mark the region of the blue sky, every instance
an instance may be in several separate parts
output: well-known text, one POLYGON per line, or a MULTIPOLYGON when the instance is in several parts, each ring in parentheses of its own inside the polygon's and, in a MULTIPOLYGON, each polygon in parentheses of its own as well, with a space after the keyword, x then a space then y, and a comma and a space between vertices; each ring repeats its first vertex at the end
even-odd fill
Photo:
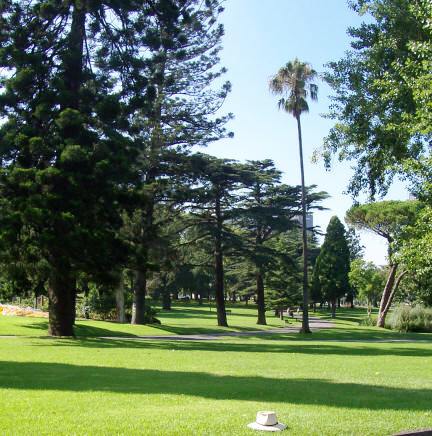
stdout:
MULTIPOLYGON (((319 72, 323 72, 325 63, 341 58, 349 47, 350 39, 346 33, 348 26, 357 26, 362 20, 348 6, 345 0, 226 0, 222 21, 225 26, 224 49, 222 53, 222 64, 228 68, 227 78, 232 82, 233 89, 224 107, 225 112, 234 112, 235 118, 229 126, 235 135, 233 139, 224 140, 209 146, 206 152, 222 157, 243 161, 247 159, 273 159, 276 165, 284 174, 284 182, 291 184, 300 184, 296 122, 293 118, 277 109, 277 98, 268 91, 268 79, 288 61, 296 57, 311 64, 319 72)), ((330 210, 316 213, 313 221, 324 231, 331 217, 337 214, 342 221, 346 210, 353 204, 351 198, 343 193, 351 176, 350 164, 335 162, 330 172, 325 170, 322 163, 312 164, 311 159, 313 151, 321 145, 332 124, 331 120, 324 119, 321 115, 328 111, 330 89, 324 83, 319 82, 319 103, 310 103, 310 113, 303 116, 302 121, 305 163, 306 183, 318 185, 318 189, 327 191, 331 196, 324 204, 330 210)), ((366 233, 361 233, 362 242, 366 247, 365 258, 379 264, 385 264, 386 245, 382 238, 366 233)), ((406 199, 408 194, 400 183, 395 183, 387 198, 396 199, 406 199)))

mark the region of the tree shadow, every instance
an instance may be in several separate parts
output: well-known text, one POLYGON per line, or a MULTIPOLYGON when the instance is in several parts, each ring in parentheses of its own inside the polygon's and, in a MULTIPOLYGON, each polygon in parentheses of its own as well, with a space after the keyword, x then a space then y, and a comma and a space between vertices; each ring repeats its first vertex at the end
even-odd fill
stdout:
POLYGON ((31 390, 50 390, 80 392, 107 391, 117 393, 186 395, 219 400, 235 400, 269 402, 282 402, 307 405, 318 405, 358 409, 377 409, 430 411, 431 389, 412 389, 350 383, 340 383, 323 379, 281 379, 261 377, 216 375, 202 372, 163 371, 157 370, 91 366, 84 366, 55 363, 1 361, 0 366, 0 388, 31 390))
MULTIPOLYGON (((348 346, 342 343, 313 342, 309 343, 293 341, 265 341, 248 343, 249 337, 243 337, 241 342, 237 341, 203 340, 198 338, 194 340, 188 338, 179 340, 169 338, 165 339, 123 338, 102 339, 94 338, 81 338, 65 340, 58 340, 46 337, 45 346, 64 347, 75 346, 79 347, 101 349, 105 348, 122 349, 152 349, 186 351, 233 352, 256 353, 290 353, 310 355, 333 355, 365 357, 370 356, 395 356, 418 357, 432 357, 432 348, 424 348, 401 346, 382 347, 381 344, 348 346)), ((41 347, 43 343, 39 342, 33 346, 41 347)))

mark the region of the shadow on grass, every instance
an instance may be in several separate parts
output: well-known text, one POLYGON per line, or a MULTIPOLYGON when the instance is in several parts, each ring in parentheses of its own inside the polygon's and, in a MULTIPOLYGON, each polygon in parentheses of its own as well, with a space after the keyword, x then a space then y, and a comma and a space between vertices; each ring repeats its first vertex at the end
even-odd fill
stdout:
MULTIPOLYGON (((113 329, 108 329, 92 326, 94 325, 77 324, 74 328, 75 335, 79 337, 95 337, 104 336, 131 337, 129 338, 137 337, 137 335, 130 333, 119 331, 114 330, 118 324, 112 321, 113 329)), ((24 325, 25 328, 43 331, 47 334, 48 330, 48 321, 40 321, 40 322, 24 325)))
MULTIPOLYGON (((396 356, 419 357, 432 357, 432 349, 421 347, 397 346, 393 345, 389 347, 380 344, 348 346, 342 343, 338 344, 321 342, 301 343, 294 341, 265 341, 248 343, 247 338, 243 337, 241 342, 210 340, 191 340, 187 339, 177 340, 163 339, 153 340, 136 338, 100 339, 94 338, 59 340, 46 338, 45 346, 64 347, 74 346, 79 347, 100 349, 104 348, 121 349, 148 349, 188 351, 231 352, 260 353, 277 353, 319 355, 336 355, 364 357, 369 356, 396 356)), ((39 347, 44 346, 40 341, 33 346, 39 347)))
POLYGON ((269 402, 283 402, 295 404, 306 404, 359 409, 374 409, 430 411, 431 389, 411 389, 349 383, 339 383, 323 379, 280 379, 259 377, 215 375, 202 372, 186 372, 71 365, 70 364, 2 361, 0 365, 0 388, 31 390, 48 390, 82 392, 105 391, 117 393, 187 395, 219 400, 235 400, 269 402))
MULTIPOLYGON (((256 326, 232 326, 228 329, 210 326, 206 327, 190 326, 175 326, 164 324, 146 324, 153 329, 178 335, 210 334, 228 332, 246 332, 263 331, 256 326)), ((112 328, 103 328, 92 325, 86 325, 84 321, 79 321, 74 328, 75 335, 78 337, 100 337, 104 336, 115 337, 138 337, 139 335, 121 330, 117 330, 117 326, 125 325, 114 322, 104 321, 104 323, 109 323, 112 328)), ((48 330, 48 321, 39 321, 34 323, 30 323, 23 326, 26 329, 37 330, 41 332, 44 337, 48 330)), ((157 332, 145 333, 149 335, 155 335, 157 332)), ((174 318, 179 319, 178 314, 174 318)), ((271 328, 277 328, 281 326, 275 326, 271 328)))

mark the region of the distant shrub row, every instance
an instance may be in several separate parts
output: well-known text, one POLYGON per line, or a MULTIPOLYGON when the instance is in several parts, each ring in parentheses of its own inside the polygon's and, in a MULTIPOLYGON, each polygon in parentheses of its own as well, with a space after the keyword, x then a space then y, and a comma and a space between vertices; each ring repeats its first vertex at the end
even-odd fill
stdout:
POLYGON ((432 332, 432 308, 427 308, 420 306, 413 306, 400 305, 392 311, 388 319, 388 328, 402 332, 432 332))

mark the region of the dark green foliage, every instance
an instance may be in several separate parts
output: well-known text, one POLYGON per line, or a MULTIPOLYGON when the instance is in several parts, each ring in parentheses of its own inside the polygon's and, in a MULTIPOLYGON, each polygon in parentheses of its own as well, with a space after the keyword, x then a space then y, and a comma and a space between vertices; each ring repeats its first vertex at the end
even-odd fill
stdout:
POLYGON ((334 316, 337 299, 345 295, 350 289, 348 275, 350 268, 350 255, 345 233, 345 228, 338 218, 334 215, 331 219, 327 228, 326 235, 314 268, 313 277, 313 287, 321 293, 323 299, 330 302, 332 307, 332 316, 334 316))
POLYGON ((194 180, 189 163, 189 150, 194 146, 204 146, 225 136, 229 136, 225 126, 231 115, 224 116, 217 113, 230 89, 230 84, 226 81, 218 90, 214 83, 224 74, 225 69, 218 67, 223 26, 217 23, 219 15, 223 9, 216 0, 201 2, 197 0, 159 2, 155 7, 167 12, 150 14, 145 23, 144 43, 147 49, 144 57, 136 67, 147 80, 139 98, 147 102, 144 108, 134 114, 130 132, 139 148, 136 164, 140 179, 135 186, 135 194, 140 200, 132 216, 133 230, 128 235, 133 251, 128 265, 136 271, 136 282, 134 290, 134 312, 133 323, 141 324, 147 286, 147 280, 152 276, 152 269, 158 268, 154 252, 164 243, 169 243, 169 239, 162 235, 164 225, 179 214, 188 198, 188 187, 194 180), (157 216, 157 208, 161 205, 168 206, 172 216, 164 215, 163 219, 157 216))
POLYGON ((361 243, 359 235, 356 232, 354 228, 350 228, 346 231, 346 235, 347 243, 349 248, 350 256, 350 260, 353 261, 362 258, 364 253, 364 248, 365 248, 361 243))
POLYGON ((123 197, 122 186, 132 180, 128 170, 133 147, 124 122, 124 112, 130 101, 120 93, 125 89, 121 75, 116 80, 113 75, 134 59, 132 54, 115 65, 119 47, 126 45, 126 36, 119 17, 126 19, 123 25, 133 25, 143 11, 139 2, 128 8, 136 13, 124 18, 124 11, 106 2, 87 3, 75 1, 67 3, 19 2, 12 1, 7 3, 0 44, 0 65, 4 72, 0 79, 0 115, 6 119, 0 128, 1 156, 1 225, 2 259, 4 263, 16 262, 28 276, 36 263, 38 271, 48 279, 50 303, 50 332, 55 335, 72 335, 75 282, 78 273, 83 272, 102 281, 109 278, 104 275, 124 258, 125 250, 115 233, 121 224, 118 206, 123 197), (115 24, 106 27, 105 14, 111 14, 115 24))
MULTIPOLYGON (((265 277, 266 293, 266 301, 269 307, 275 309, 294 307, 300 307, 302 304, 302 248, 301 231, 298 227, 279 235, 269 242, 269 244, 275 252, 274 256, 265 277)), ((319 248, 314 234, 308 234, 308 267, 309 277, 312 277, 312 270, 319 252, 319 248)), ((311 302, 321 302, 320 296, 317 297, 311 292, 311 302)), ((310 291, 314 291, 313 286, 310 291)))
POLYGON ((239 192, 249 178, 249 174, 242 165, 227 159, 220 159, 202 154, 192 155, 192 167, 199 177, 199 185, 193 190, 193 201, 190 207, 190 225, 194 226, 196 233, 195 242, 208 238, 212 243, 214 268, 215 294, 218 313, 218 325, 227 326, 225 303, 224 280, 224 258, 228 250, 240 250, 242 246, 241 237, 232 229, 233 221, 238 214, 238 198, 239 192))
MULTIPOLYGON (((258 324, 265 324, 264 278, 267 272, 272 269, 278 257, 283 255, 269 243, 272 239, 283 233, 298 227, 298 218, 301 214, 301 186, 292 187, 280 183, 281 172, 277 171, 271 159, 263 161, 248 161, 244 168, 250 173, 246 185, 246 191, 243 196, 240 205, 237 224, 240 228, 244 239, 244 246, 245 256, 255 269, 254 273, 255 277, 258 312, 258 324)), ((306 199, 308 211, 323 209, 318 203, 328 196, 323 192, 314 192, 315 186, 306 187, 306 199)))

